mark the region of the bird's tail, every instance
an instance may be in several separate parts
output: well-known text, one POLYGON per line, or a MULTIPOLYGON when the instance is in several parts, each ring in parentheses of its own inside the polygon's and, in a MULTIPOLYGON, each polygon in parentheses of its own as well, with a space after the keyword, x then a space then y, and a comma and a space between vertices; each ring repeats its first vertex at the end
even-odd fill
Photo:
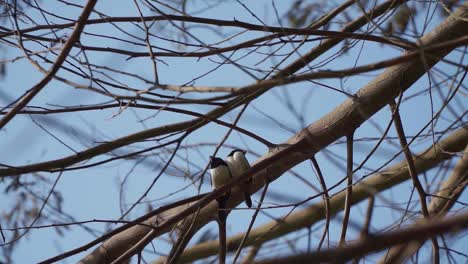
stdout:
POLYGON ((244 197, 246 205, 250 208, 252 207, 252 201, 249 193, 248 192, 244 192, 244 197))
POLYGON ((252 206, 252 202, 249 191, 250 190, 250 186, 252 182, 252 178, 250 176, 249 179, 241 183, 240 187, 243 192, 244 196, 244 199, 246 204, 250 209, 252 206))

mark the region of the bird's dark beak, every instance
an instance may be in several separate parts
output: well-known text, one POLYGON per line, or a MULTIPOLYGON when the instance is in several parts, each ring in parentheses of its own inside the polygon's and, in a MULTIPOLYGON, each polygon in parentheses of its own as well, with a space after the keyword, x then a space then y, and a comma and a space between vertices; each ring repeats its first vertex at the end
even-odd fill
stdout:
POLYGON ((210 162, 211 164, 214 158, 214 156, 209 156, 210 160, 210 162))

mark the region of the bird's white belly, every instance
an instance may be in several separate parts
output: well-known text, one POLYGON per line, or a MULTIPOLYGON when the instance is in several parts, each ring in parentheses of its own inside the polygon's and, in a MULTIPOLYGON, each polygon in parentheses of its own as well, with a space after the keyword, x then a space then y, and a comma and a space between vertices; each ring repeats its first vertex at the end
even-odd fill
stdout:
POLYGON ((213 188, 217 188, 227 183, 231 180, 230 173, 227 167, 222 169, 218 170, 212 170, 211 173, 213 188))

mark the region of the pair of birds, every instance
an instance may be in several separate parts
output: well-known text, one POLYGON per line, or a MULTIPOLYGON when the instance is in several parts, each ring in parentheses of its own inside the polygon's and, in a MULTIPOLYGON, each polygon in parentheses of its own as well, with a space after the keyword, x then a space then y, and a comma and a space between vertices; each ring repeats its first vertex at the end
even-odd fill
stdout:
MULTIPOLYGON (((218 157, 210 156, 210 167, 212 188, 215 189, 225 184, 229 183, 232 179, 240 176, 251 167, 248 161, 245 156, 246 151, 239 149, 235 149, 227 156, 226 161, 218 157)), ((243 192, 246 205, 250 208, 252 207, 252 202, 250 197, 249 188, 249 184, 251 183, 251 179, 240 182, 239 186, 243 192)), ((217 200, 223 199, 225 203, 229 197, 230 192, 228 192, 217 200)), ((220 207, 225 208, 220 205, 220 207)))
MULTIPOLYGON (((210 156, 210 167, 212 188, 215 189, 230 182, 233 178, 237 178, 250 168, 250 165, 245 156, 246 151, 238 149, 235 149, 227 156, 226 161, 218 157, 210 156)), ((227 215, 226 204, 230 196, 230 189, 225 193, 216 199, 218 203, 218 215, 219 237, 220 246, 219 249, 219 263, 224 264, 226 257, 226 219, 227 215)), ((238 185, 243 192, 246 205, 250 208, 252 207, 252 201, 250 197, 249 186, 251 182, 251 177, 247 180, 243 181, 238 185)))

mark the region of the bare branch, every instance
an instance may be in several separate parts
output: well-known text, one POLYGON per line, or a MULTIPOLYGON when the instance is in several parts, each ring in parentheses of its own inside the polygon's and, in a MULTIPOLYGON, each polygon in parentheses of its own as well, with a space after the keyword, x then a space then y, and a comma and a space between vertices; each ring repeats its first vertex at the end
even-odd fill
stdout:
MULTIPOLYGON (((186 219, 201 207, 208 206, 202 209, 198 217, 196 227, 203 226, 214 218, 216 210, 215 203, 209 203, 215 198, 228 190, 239 181, 252 177, 252 191, 256 191, 263 187, 265 180, 272 181, 297 164, 307 159, 321 149, 330 144, 340 137, 348 134, 397 96, 399 92, 393 87, 398 86, 403 91, 407 89, 426 72, 426 66, 433 66, 438 61, 432 58, 426 58, 425 66, 418 59, 390 68, 363 88, 357 94, 357 99, 349 99, 321 119, 306 128, 286 142, 283 147, 278 147, 262 158, 255 162, 254 166, 235 181, 216 190, 212 193, 159 226, 159 231, 155 233, 155 237, 163 234, 173 225, 182 219, 186 219)), ((421 45, 425 46, 463 36, 468 29, 455 16, 468 16, 467 12, 462 8, 457 10, 456 15, 450 17, 435 29, 420 40, 421 45)), ((87 263, 117 254, 120 249, 105 243, 84 259, 81 263, 87 263)), ((237 190, 232 193, 228 207, 236 207, 243 199, 241 193, 237 190)), ((237 101, 232 103, 231 107, 244 102, 249 102, 252 97, 256 97, 263 93, 265 89, 260 90, 237 101)), ((449 52, 448 50, 441 50, 434 54, 439 59, 449 52)), ((214 110, 212 114, 221 114, 222 110, 214 110)), ((256 238, 252 233, 252 240, 256 238)), ((118 241, 117 237, 113 239, 118 241)))
MULTIPOLYGON (((431 216, 442 216, 446 215, 455 203, 456 200, 466 188, 468 179, 468 146, 464 151, 462 158, 457 163, 451 174, 439 189, 439 190, 430 202, 428 211, 431 216)), ((424 243, 426 241, 422 240, 423 241, 414 241, 414 242, 393 247, 389 251, 389 253, 379 260, 379 263, 391 263, 402 262, 406 259, 415 254, 424 243)), ((417 219, 416 223, 422 221, 417 219)))
POLYGON ((438 217, 428 219, 421 222, 410 227, 404 228, 384 234, 373 235, 359 241, 351 243, 343 247, 321 251, 310 254, 304 254, 282 258, 276 258, 272 260, 267 260, 255 262, 260 264, 279 263, 311 263, 334 262, 345 262, 350 259, 357 256, 362 256, 366 254, 378 251, 390 246, 407 242, 409 240, 415 241, 422 240, 435 236, 451 232, 457 232, 468 226, 468 213, 458 215, 444 218, 438 217))
POLYGON ((0 129, 6 125, 10 120, 32 100, 52 79, 61 67, 63 63, 66 59, 74 44, 78 41, 83 30, 85 26, 89 16, 94 8, 97 0, 88 0, 88 1, 79 18, 75 25, 75 29, 67 41, 64 45, 60 54, 54 63, 49 71, 42 79, 42 80, 32 87, 15 105, 0 121, 0 129))

